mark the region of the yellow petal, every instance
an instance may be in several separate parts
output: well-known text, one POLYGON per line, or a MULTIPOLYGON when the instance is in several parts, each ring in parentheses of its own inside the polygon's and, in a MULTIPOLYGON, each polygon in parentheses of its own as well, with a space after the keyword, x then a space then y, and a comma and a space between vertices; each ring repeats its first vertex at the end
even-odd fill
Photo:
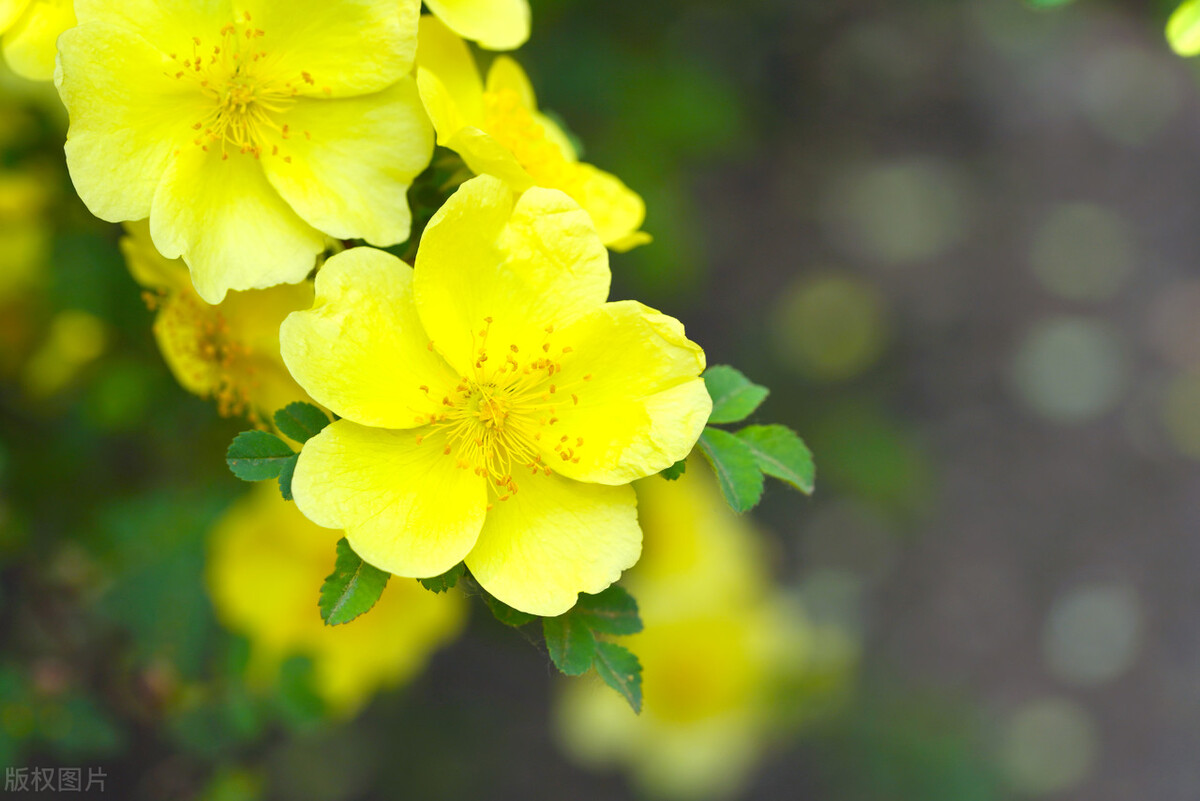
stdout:
POLYGON ((324 237, 295 214, 267 181, 259 161, 238 152, 225 159, 215 143, 206 152, 193 145, 184 146, 169 164, 154 197, 150 226, 156 248, 167 258, 182 257, 189 266, 197 293, 209 303, 219 303, 229 289, 242 290, 302 281, 313 268, 316 256, 324 249, 324 237))
MULTIPOLYGON (((451 31, 436 16, 424 15, 420 17, 417 60, 418 69, 427 71, 439 81, 446 94, 446 98, 461 120, 456 125, 445 111, 440 114, 442 122, 431 108, 430 114, 438 131, 448 136, 465 125, 480 126, 483 120, 483 88, 478 69, 466 43, 451 31)), ((426 99, 426 92, 422 87, 422 98, 426 99)))
POLYGON ((580 176, 572 196, 590 215, 602 241, 614 251, 623 252, 650 241, 649 235, 639 231, 645 216, 644 200, 615 176, 586 163, 574 165, 580 176))
POLYGON ((532 85, 522 67, 513 59, 507 56, 498 56, 492 63, 488 72, 486 87, 487 92, 494 93, 512 89, 520 100, 523 106, 532 111, 536 111, 538 106, 535 93, 532 85))
POLYGON ((9 29, 18 19, 26 9, 31 0, 0 0, 0 33, 9 29))
POLYGON ((296 504, 309 520, 326 527, 344 529, 351 546, 364 560, 384 570, 406 577, 429 577, 440 575, 463 559, 475 544, 484 520, 487 493, 485 480, 471 471, 458 468, 453 457, 444 455, 445 436, 430 434, 418 444, 416 433, 364 427, 347 420, 338 420, 303 445, 292 484, 296 504))
POLYGON ((477 543, 465 561, 472 574, 484 589, 509 606, 534 615, 557 616, 574 606, 579 592, 598 593, 619 578, 622 571, 634 565, 640 554, 642 535, 637 522, 635 494, 630 486, 610 487, 576 482, 554 475, 522 480, 520 491, 505 501, 494 500, 477 543))
MULTIPOLYGON (((71 0, 33 0, 26 12, 4 36, 3 41, 4 58, 15 73, 31 80, 50 80, 54 75, 57 37, 64 31, 74 25, 76 21, 71 0)), ((0 31, 5 28, 0 20, 0 31)), ((0 10, 0 18, 4 12, 0 10)))
POLYGON ((278 0, 238 0, 236 14, 249 13, 254 27, 265 32, 259 41, 273 72, 298 78, 306 72, 310 78, 296 84, 303 95, 343 97, 381 91, 408 73, 413 66, 417 43, 417 18, 420 0, 294 0, 285 3, 278 0))
POLYGON ((74 0, 74 10, 80 24, 101 23, 118 26, 138 35, 165 55, 173 53, 183 58, 192 56, 195 38, 200 37, 202 47, 212 47, 220 38, 220 28, 233 21, 233 7, 230 0, 202 0, 196 3, 183 0, 123 0, 116 2, 109 0, 74 0))
POLYGON ((139 36, 112 25, 82 24, 63 33, 59 40, 60 68, 55 81, 71 119, 65 148, 68 167, 78 194, 94 215, 111 222, 148 218, 156 189, 173 150, 191 139, 191 123, 202 116, 200 96, 165 73, 173 63, 139 36))
POLYGON ((607 252, 597 237, 586 213, 560 191, 533 188, 514 203, 513 193, 503 181, 490 176, 479 176, 463 184, 434 216, 424 234, 417 257, 415 288, 418 313, 435 346, 461 374, 466 376, 478 357, 479 333, 491 317, 487 343, 502 350, 514 345, 532 354, 545 339, 547 326, 562 326, 579 315, 601 305, 607 295, 610 279, 607 252))
POLYGON ((312 226, 338 239, 362 238, 377 246, 395 245, 408 239, 411 220, 406 191, 416 176, 428 165, 433 149, 433 136, 413 80, 407 77, 381 92, 347 99, 314 100, 302 98, 280 116, 279 123, 288 127, 289 138, 272 140, 279 150, 273 155, 264 154, 262 163, 269 181, 298 214, 312 226))
POLYGON ((491 134, 474 127, 468 127, 460 129, 443 144, 460 155, 471 170, 478 175, 489 175, 497 177, 506 182, 514 192, 521 193, 533 186, 534 181, 512 152, 494 138, 491 134))
POLYGON ((186 289, 191 291, 191 280, 186 266, 182 261, 164 259, 154 246, 150 234, 149 220, 133 221, 124 225, 127 235, 121 238, 119 245, 131 274, 140 286, 148 289, 176 292, 186 289))
POLYGON ((438 354, 430 350, 413 301, 413 269, 392 254, 368 248, 354 248, 331 257, 316 278, 316 300, 311 310, 289 315, 280 329, 281 351, 292 374, 316 401, 343 417, 362 424, 398 429, 418 426, 416 418, 440 411, 440 398, 458 379, 438 354))
MULTIPOLYGON (((573 441, 583 440, 573 451, 577 460, 557 458, 559 454, 545 449, 546 463, 565 476, 585 481, 619 485, 657 472, 688 455, 697 440, 711 412, 711 401, 700 376, 706 364, 702 349, 687 339, 680 322, 632 300, 606 304, 561 330, 559 338, 573 349, 563 358, 557 376, 560 396, 575 395, 569 404, 565 401, 556 408, 559 429, 573 441)), ((554 443, 546 439, 543 448, 554 443)))
POLYGON ((448 27, 461 36, 476 42, 482 47, 493 50, 510 50, 518 48, 527 41, 530 33, 530 11, 528 0, 426 0, 426 4, 448 27))

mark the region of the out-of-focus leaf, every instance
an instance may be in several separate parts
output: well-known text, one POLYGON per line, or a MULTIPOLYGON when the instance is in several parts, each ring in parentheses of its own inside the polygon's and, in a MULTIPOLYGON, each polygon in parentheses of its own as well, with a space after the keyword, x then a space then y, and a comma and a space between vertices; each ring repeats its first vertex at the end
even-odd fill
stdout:
POLYGON ((1182 56, 1188 57, 1200 54, 1200 0, 1188 0, 1177 7, 1170 17, 1166 27, 1166 38, 1175 52, 1182 56))

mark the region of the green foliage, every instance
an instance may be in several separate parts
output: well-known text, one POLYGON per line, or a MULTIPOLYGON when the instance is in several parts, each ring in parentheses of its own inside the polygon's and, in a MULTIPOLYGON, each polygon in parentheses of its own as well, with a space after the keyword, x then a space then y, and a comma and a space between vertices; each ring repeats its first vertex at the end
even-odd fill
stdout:
POLYGON ((569 612, 561 616, 543 618, 543 631, 550 658, 554 664, 562 673, 572 676, 582 675, 592 666, 596 643, 592 631, 582 618, 569 612))
POLYGON ((642 705, 642 668, 636 656, 624 647, 611 642, 601 641, 596 643, 593 662, 598 675, 612 688, 624 697, 636 713, 640 713, 642 705))
POLYGON ((253 430, 239 433, 228 448, 226 455, 226 461, 229 468, 242 481, 260 481, 278 478, 289 461, 294 462, 296 455, 288 445, 276 435, 263 431, 253 430))
POLYGON ((315 435, 328 425, 330 421, 326 414, 311 404, 300 402, 295 402, 282 409, 275 412, 274 419, 276 425, 283 434, 297 442, 302 444, 315 435))
POLYGON ((709 419, 710 423, 718 424, 739 422, 745 419, 757 409, 769 394, 769 389, 753 383, 735 368, 723 365, 716 365, 706 370, 703 377, 713 404, 712 412, 709 419))
POLYGON ((807 495, 814 491, 815 467, 810 450, 795 432, 782 425, 763 426, 749 426, 737 432, 736 437, 749 447, 761 471, 765 474, 783 481, 807 495))
POLYGON ((747 511, 757 504, 763 492, 763 475, 754 453, 746 443, 726 431, 709 427, 704 430, 697 445, 715 472, 723 494, 732 508, 739 513, 747 511))
POLYGON ((664 470, 660 471, 659 475, 667 480, 676 480, 682 476, 686 471, 686 459, 682 459, 664 470))
POLYGON ((595 633, 618 635, 628 635, 640 632, 643 627, 635 599, 624 588, 613 585, 600 593, 593 595, 581 594, 576 605, 569 614, 580 620, 595 633))
POLYGON ((449 570, 439 576, 428 578, 418 579, 419 583, 427 589, 435 593, 439 593, 446 592, 456 586, 459 580, 464 574, 466 569, 464 563, 460 562, 449 570))
POLYGON ((299 454, 294 454, 291 458, 286 460, 281 464, 278 479, 278 483, 281 495, 285 501, 292 501, 293 497, 291 487, 295 469, 298 459, 299 454))
POLYGON ((337 557, 334 570, 326 579, 321 588, 319 604, 321 616, 327 625, 339 625, 353 620, 373 607, 385 588, 390 574, 363 561, 353 550, 346 539, 342 537, 337 544, 337 557))
POLYGON ((1177 7, 1170 17, 1166 27, 1166 37, 1172 48, 1179 55, 1188 57, 1200 54, 1200 0, 1188 0, 1177 7))
POLYGON ((496 619, 503 624, 514 627, 519 627, 527 624, 535 620, 536 616, 512 608, 487 593, 482 593, 484 599, 496 619))

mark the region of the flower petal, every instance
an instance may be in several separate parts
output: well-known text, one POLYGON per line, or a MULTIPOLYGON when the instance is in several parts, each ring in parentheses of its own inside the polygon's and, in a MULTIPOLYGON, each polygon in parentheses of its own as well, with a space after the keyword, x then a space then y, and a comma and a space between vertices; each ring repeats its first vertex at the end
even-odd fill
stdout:
POLYGON ((506 56, 497 56, 489 68, 486 85, 486 91, 490 93, 496 93, 507 89, 515 92, 523 106, 532 111, 537 111, 537 100, 532 84, 522 67, 513 58, 506 56))
POLYGON ((383 91, 355 98, 320 100, 301 98, 278 118, 281 125, 289 126, 289 139, 274 139, 278 154, 262 156, 267 179, 300 216, 312 226, 338 239, 362 238, 375 245, 386 246, 404 242, 409 236, 411 216, 406 192, 415 177, 428 165, 433 149, 433 135, 413 80, 407 77, 383 91))
MULTIPOLYGON (((68 0, 33 0, 27 11, 4 36, 3 43, 4 59, 14 73, 31 80, 48 80, 53 78, 55 68, 56 40, 61 33, 76 24, 72 3, 68 0)), ((5 27, 0 20, 0 31, 5 27)), ((0 18, 4 12, 0 10, 0 18)))
POLYGON ((343 417, 364 424, 402 430, 419 424, 415 418, 437 412, 444 389, 459 380, 438 354, 428 348, 429 341, 419 321, 413 299, 413 269, 391 254, 369 248, 354 248, 329 258, 316 277, 316 299, 311 310, 292 313, 279 329, 283 359, 298 382, 318 402, 343 417))
POLYGON ((458 468, 453 458, 443 455, 444 437, 432 433, 418 445, 418 435, 410 431, 392 431, 361 426, 346 419, 334 422, 303 446, 293 478, 292 489, 298 507, 311 521, 328 528, 343 528, 352 547, 366 562, 403 577, 426 577, 440 575, 463 559, 475 544, 484 520, 487 493, 485 480, 471 471, 458 468))
POLYGON ((630 189, 615 176, 586 163, 580 163, 575 166, 580 178, 572 197, 589 213, 602 241, 615 252, 624 252, 651 240, 649 235, 638 230, 645 219, 645 204, 641 197, 630 189))
POLYGON ((705 366, 704 352, 687 338, 679 321, 633 301, 604 304, 555 336, 573 350, 562 358, 556 377, 559 396, 575 396, 556 407, 557 427, 573 445, 582 439, 568 460, 545 448, 543 456, 551 468, 572 479, 618 485, 658 472, 689 454, 711 414, 711 401, 700 376, 705 366))
POLYGON ((610 282, 607 253, 594 231, 589 216, 561 191, 532 188, 516 200, 506 183, 491 176, 479 176, 463 184, 434 216, 424 233, 417 257, 415 292, 419 316, 435 346, 460 373, 466 376, 478 357, 479 331, 491 317, 487 341, 506 352, 511 344, 531 354, 544 342, 547 326, 561 326, 578 316, 603 304, 610 282))
POLYGON ((231 153, 226 160, 215 144, 206 151, 193 145, 184 146, 170 163, 154 196, 150 222, 153 242, 164 258, 183 258, 189 267, 197 293, 209 303, 219 303, 230 289, 240 290, 300 282, 314 268, 316 256, 324 249, 324 237, 294 213, 267 181, 259 161, 249 154, 231 153))
POLYGON ((298 82, 302 93, 314 96, 352 96, 381 91, 408 73, 413 65, 416 53, 419 0, 293 0, 285 4, 275 0, 237 0, 234 5, 238 21, 248 12, 255 28, 263 31, 261 46, 266 55, 262 63, 265 70, 298 77, 306 73, 311 79, 298 82))
POLYGON ((579 592, 598 593, 617 580, 622 571, 632 566, 640 555, 642 536, 637 520, 635 492, 628 486, 611 487, 575 482, 557 475, 541 476, 521 480, 520 490, 505 501, 494 501, 475 546, 465 561, 479 584, 496 598, 512 607, 534 615, 557 616, 574 606, 579 592))
POLYGON ((26 9, 31 0, 0 0, 0 32, 4 32, 14 24, 26 9))
POLYGON ((191 56, 195 45, 194 38, 198 37, 206 48, 220 40, 220 28, 233 21, 233 8, 231 0, 123 0, 116 2, 109 0, 74 0, 74 10, 80 24, 102 23, 119 26, 142 37, 167 56, 172 53, 185 58, 191 56))
POLYGON ((165 73, 174 63, 138 36, 117 26, 98 24, 82 24, 63 33, 59 39, 60 65, 55 81, 71 119, 65 148, 68 167, 78 194, 94 215, 111 222, 148 218, 156 189, 173 150, 192 140, 191 124, 202 116, 200 95, 165 73))
POLYGON ((528 0, 426 0, 426 5, 453 31, 463 37, 477 42, 481 47, 492 50, 512 50, 518 48, 528 40, 531 26, 530 11, 528 0))
MULTIPOLYGON (((456 35, 438 18, 430 15, 424 15, 420 17, 417 59, 418 69, 427 71, 436 77, 446 92, 448 100, 462 120, 451 127, 446 114, 442 115, 442 122, 431 108, 430 114, 438 131, 448 136, 464 125, 480 126, 483 121, 483 85, 473 57, 466 43, 456 35)), ((422 86, 422 98, 425 99, 425 90, 422 86)))

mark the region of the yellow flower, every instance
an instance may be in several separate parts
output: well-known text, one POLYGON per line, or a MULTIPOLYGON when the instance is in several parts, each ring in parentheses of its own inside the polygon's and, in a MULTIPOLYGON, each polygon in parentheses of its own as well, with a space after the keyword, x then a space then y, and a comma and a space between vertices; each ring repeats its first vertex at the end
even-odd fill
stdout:
POLYGON ((4 59, 15 73, 31 80, 49 80, 54 76, 56 50, 55 45, 58 36, 76 23, 73 0, 0 0, 0 29, 4 59))
POLYGON ((492 50, 513 50, 524 44, 529 39, 531 20, 528 0, 426 0, 426 6, 452 31, 462 37, 476 42, 482 47, 492 50))
POLYGON ((291 315, 280 328, 283 357, 293 375, 312 397, 342 417, 304 445, 292 485, 299 509, 320 525, 341 529, 364 560, 401 576, 437 576, 463 559, 481 585, 499 600, 534 615, 558 615, 572 607, 579 592, 602 591, 639 557, 641 538, 630 481, 659 471, 690 452, 712 408, 702 378, 704 352, 686 338, 681 323, 635 302, 605 303, 611 277, 605 251, 584 211, 560 191, 533 188, 518 198, 497 178, 482 175, 464 184, 434 216, 421 241, 415 270, 387 253, 359 247, 332 257, 317 276, 314 309, 291 315))
POLYGON ((371 612, 348 624, 329 628, 322 622, 316 605, 320 587, 333 568, 337 534, 314 525, 280 497, 274 485, 262 484, 232 507, 212 531, 208 564, 208 583, 218 617, 228 627, 249 637, 252 647, 251 678, 266 683, 285 658, 299 653, 312 657, 317 688, 336 713, 351 715, 380 687, 398 685, 420 672, 432 650, 457 636, 463 625, 465 605, 459 593, 435 595, 414 582, 392 580, 371 612))
POLYGON ((613 250, 624 251, 651 240, 640 228, 646 214, 643 200, 614 176, 578 160, 569 139, 557 125, 538 111, 535 95, 525 73, 515 61, 503 56, 494 59, 484 85, 466 44, 437 19, 426 14, 420 21, 417 79, 421 97, 437 131, 438 143, 458 152, 474 173, 495 175, 509 182, 518 193, 532 186, 560 189, 573 198, 589 213, 603 243, 613 250))
POLYGON ((821 632, 813 628, 796 609, 770 588, 770 579, 757 531, 728 509, 705 465, 693 459, 685 475, 673 483, 654 477, 638 482, 639 509, 646 538, 644 557, 623 582, 638 600, 645 631, 621 641, 637 654, 643 666, 644 704, 641 716, 633 714, 621 698, 599 683, 573 682, 563 687, 556 713, 565 746, 581 760, 596 766, 624 762, 640 785, 654 795, 687 798, 717 797, 732 794, 741 786, 763 750, 776 706, 778 683, 811 668, 821 632))
POLYGON ((286 370, 279 352, 279 325, 290 312, 310 307, 314 290, 310 282, 242 292, 230 292, 219 305, 209 305, 194 292, 184 262, 162 258, 151 241, 146 221, 127 225, 121 248, 133 277, 145 290, 146 302, 157 312, 152 329, 165 361, 182 387, 197 396, 214 399, 222 416, 244 415, 257 424, 270 420, 273 412, 294 401, 310 400, 286 370))
POLYGON ((198 293, 209 303, 219 302, 227 292, 303 281, 329 238, 360 238, 385 247, 409 237, 408 184, 429 163, 433 139, 410 73, 415 51, 417 0, 403 0, 400 15, 395 0, 246 0, 235 7, 229 0, 184 4, 155 0, 76 0, 79 24, 59 37, 60 67, 55 80, 71 118, 66 147, 67 161, 77 192, 95 215, 112 222, 149 218, 154 245, 168 258, 184 258, 198 293))

